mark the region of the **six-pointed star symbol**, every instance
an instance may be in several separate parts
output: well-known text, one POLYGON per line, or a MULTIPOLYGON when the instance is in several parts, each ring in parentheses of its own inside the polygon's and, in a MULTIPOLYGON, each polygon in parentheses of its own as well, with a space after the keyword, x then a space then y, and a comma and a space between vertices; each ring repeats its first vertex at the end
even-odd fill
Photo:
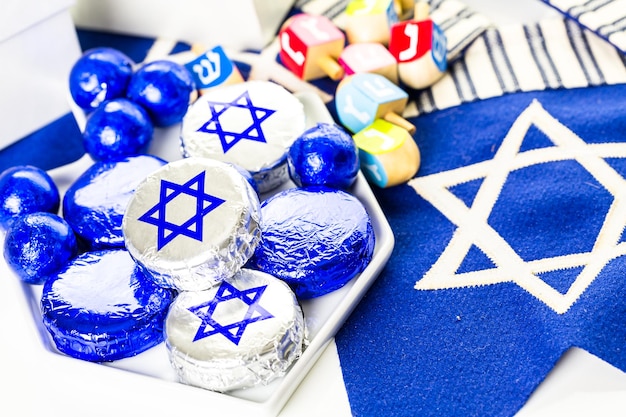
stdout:
POLYGON ((626 157, 626 148, 623 143, 588 144, 551 115, 535 100, 515 121, 492 160, 414 179, 409 183, 419 195, 429 202, 457 226, 450 241, 439 258, 415 285, 416 290, 448 289, 513 282, 537 298, 559 314, 566 313, 598 275, 609 261, 626 254, 626 243, 619 241, 626 224, 626 180, 603 159, 609 157, 626 157), (591 251, 541 259, 525 262, 501 235, 488 224, 488 217, 510 172, 537 164, 566 160, 575 160, 595 178, 614 198, 591 251), (564 295, 539 278, 541 273, 574 268, 583 268, 564 295), (473 244, 482 251, 495 263, 495 268, 461 273, 456 272, 473 244), (522 142, 531 125, 537 126, 553 142, 554 146, 520 152, 522 142), (470 208, 450 191, 450 187, 483 178, 483 182, 470 208))
MULTIPOLYGON (((187 309, 203 321, 197 331, 193 340, 195 342, 204 338, 217 334, 221 334, 236 345, 238 345, 248 325, 260 321, 275 317, 259 305, 260 299, 268 285, 241 290, 235 287, 226 281, 222 281, 214 297, 210 300, 199 305, 187 309), (220 303, 229 302, 233 300, 238 300, 244 303, 247 307, 244 317, 241 320, 230 323, 222 324, 215 319, 216 309, 220 303)), ((235 311, 241 311, 236 308, 235 311)))
POLYGON ((211 112, 211 118, 202 126, 196 131, 215 134, 219 136, 224 153, 226 153, 240 141, 244 139, 266 143, 265 135, 260 124, 276 112, 276 110, 260 107, 253 105, 248 91, 246 91, 230 102, 207 101, 211 112), (228 111, 234 111, 234 109, 243 109, 248 112, 251 118, 250 125, 246 127, 243 131, 238 131, 241 127, 241 118, 234 121, 222 122, 221 117, 228 111))
POLYGON ((202 242, 203 238, 203 230, 202 223, 205 216, 212 211, 225 202, 225 200, 219 198, 208 194, 204 192, 205 180, 205 171, 203 171, 184 184, 180 185, 166 180, 161 180, 160 189, 160 193, 158 202, 137 220, 157 226, 158 230, 157 241, 157 250, 161 250, 166 245, 179 235, 183 235, 202 242), (180 224, 176 224, 168 220, 167 212, 168 206, 171 202, 183 195, 191 196, 196 199, 195 205, 190 205, 194 210, 188 219, 180 224))

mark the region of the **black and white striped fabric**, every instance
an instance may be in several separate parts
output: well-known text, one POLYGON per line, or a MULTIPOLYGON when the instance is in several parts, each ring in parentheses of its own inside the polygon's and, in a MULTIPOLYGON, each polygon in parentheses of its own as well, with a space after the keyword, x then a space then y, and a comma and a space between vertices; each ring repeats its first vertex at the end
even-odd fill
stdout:
POLYGON ((623 53, 626 53, 626 1, 622 0, 542 0, 542 1, 558 10, 581 25, 593 31, 611 43, 623 53))
POLYGON ((516 25, 488 29, 473 42, 462 58, 452 63, 445 77, 429 89, 419 93, 405 110, 404 117, 410 117, 467 103, 512 93, 564 88, 578 88, 602 85, 611 85, 626 82, 626 57, 611 45, 591 31, 583 29, 573 21, 556 18, 529 25, 516 25))

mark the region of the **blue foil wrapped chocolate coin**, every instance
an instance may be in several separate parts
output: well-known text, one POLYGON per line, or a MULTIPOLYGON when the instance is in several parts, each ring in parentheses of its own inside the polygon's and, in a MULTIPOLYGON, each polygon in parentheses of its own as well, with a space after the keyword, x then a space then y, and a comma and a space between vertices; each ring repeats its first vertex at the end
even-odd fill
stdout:
POLYGON ((124 248, 124 239, 122 231, 122 221, 126 207, 140 182, 148 175, 166 164, 165 160, 149 155, 136 155, 113 161, 100 161, 95 163, 76 179, 66 192, 63 199, 63 216, 82 240, 92 250, 110 248, 124 248))
POLYGON ((250 265, 279 278, 288 283, 300 299, 317 297, 338 289, 362 272, 372 259, 375 243, 375 237, 371 220, 365 208, 358 199, 344 191, 325 187, 308 187, 304 189, 292 188, 278 193, 264 201, 261 207, 262 229, 262 238, 250 265))
POLYGON ((212 159, 194 157, 171 162, 149 175, 138 186, 126 210, 122 224, 126 247, 135 260, 148 271, 152 279, 161 286, 183 291, 196 291, 203 290, 235 274, 251 257, 260 239, 260 204, 258 196, 248 181, 232 165, 212 159))
POLYGON ((136 355, 162 342, 163 338, 163 325, 167 310, 174 296, 173 292, 158 286, 148 279, 124 249, 82 253, 44 284, 41 302, 43 322, 59 351, 76 358, 96 362, 112 361, 136 355))
POLYGON ((24 214, 36 212, 46 212, 57 213, 60 205, 60 197, 58 189, 51 177, 43 170, 34 166, 23 165, 11 167, 5 170, 0 174, 0 227, 7 229, 16 217, 24 214))
POLYGON ((284 282, 266 273, 243 268, 234 276, 205 291, 180 293, 171 306, 165 323, 166 344, 171 362, 181 382, 191 385, 220 392, 266 384, 283 375, 289 367, 301 355, 304 336, 304 324, 303 313, 293 292, 284 282))
POLYGON ((275 83, 268 81, 247 81, 247 82, 223 86, 209 90, 197 99, 190 107, 182 121, 181 139, 183 156, 207 157, 238 165, 250 172, 254 178, 261 193, 267 192, 288 181, 287 152, 290 146, 305 129, 305 115, 303 103, 287 90, 275 83))
POLYGON ((172 125, 181 121, 191 101, 197 97, 195 82, 186 67, 170 60, 157 60, 145 64, 134 73, 128 86, 127 97, 147 110, 155 126, 163 127, 172 125))
POLYGON ((152 139, 154 129, 150 117, 142 107, 124 97, 108 101, 98 108, 88 117, 83 135, 83 144, 86 152, 96 161, 108 161, 139 154, 145 153, 152 139))
POLYGON ((69 260, 75 257, 78 253, 77 240, 71 227, 60 217, 55 214, 43 212, 36 212, 23 215, 17 218, 7 232, 4 242, 4 258, 9 266, 23 282, 30 284, 43 284, 47 279, 65 266, 69 260))
POLYGON ((134 62, 123 53, 115 49, 107 47, 89 49, 76 61, 71 70, 69 78, 69 89, 74 102, 81 108, 87 111, 95 109, 107 100, 124 96, 133 72, 134 62))
POLYGON ((309 186, 313 185, 326 186, 333 188, 346 189, 352 185, 356 179, 359 169, 358 149, 351 135, 346 132, 342 127, 332 123, 318 123, 317 125, 305 131, 291 146, 288 153, 289 175, 293 182, 298 186, 309 186))

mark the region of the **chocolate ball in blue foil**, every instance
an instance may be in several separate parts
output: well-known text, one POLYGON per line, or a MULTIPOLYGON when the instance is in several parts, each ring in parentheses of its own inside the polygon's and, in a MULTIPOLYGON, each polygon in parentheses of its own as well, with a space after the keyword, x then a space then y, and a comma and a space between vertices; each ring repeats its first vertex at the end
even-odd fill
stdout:
POLYGON ((362 203, 355 197, 345 191, 323 187, 309 187, 305 188, 292 188, 278 193, 264 201, 261 208, 262 229, 262 239, 249 265, 283 280, 289 284, 299 298, 304 299, 318 297, 338 289, 362 272, 372 259, 375 243, 375 237, 371 219, 362 203))
POLYGON ((305 131, 291 146, 288 153, 289 175, 293 182, 298 186, 308 186, 315 185, 341 189, 347 189, 353 184, 359 171, 359 160, 357 147, 351 135, 346 132, 343 128, 333 123, 318 123, 317 125, 305 131))
POLYGON ((304 339, 304 324, 303 313, 293 292, 284 282, 263 272, 243 268, 236 275, 204 291, 180 293, 171 306, 165 323, 166 344, 171 362, 182 383, 221 392, 267 384, 284 374, 301 353, 304 339))
POLYGON ((286 89, 273 82, 255 80, 211 89, 199 97, 190 107, 182 121, 181 138, 183 157, 206 157, 238 165, 250 172, 255 180, 260 193, 265 193, 278 187, 288 181, 287 152, 290 146, 305 129, 306 120, 303 103, 286 89))
POLYGON ((171 290, 161 288, 148 279, 125 250, 109 250, 82 253, 44 284, 41 302, 43 322, 59 351, 73 357, 87 361, 100 362, 111 361, 134 356, 162 342, 163 338, 163 325, 167 310, 175 295, 171 290))
POLYGON ((185 114, 190 103, 197 95, 195 83, 187 68, 177 63, 167 60, 157 60, 145 64, 134 73, 128 86, 127 97, 147 110, 155 126, 163 127, 172 125, 180 122, 185 114))
POLYGON ((143 108, 137 104, 124 98, 120 98, 108 101, 98 108, 88 117, 83 135, 83 144, 86 152, 96 161, 108 161, 134 155, 146 153, 153 136, 154 127, 149 116, 143 108))
POLYGON ((65 266, 69 260, 75 257, 78 252, 77 240, 72 229, 62 218, 55 214, 43 212, 36 212, 23 215, 17 218, 7 232, 4 242, 4 258, 9 266, 23 282, 30 284, 43 284, 47 279, 65 266))
POLYGON ((136 155, 113 161, 100 161, 95 163, 76 179, 66 192, 63 199, 63 216, 90 250, 110 248, 124 248, 124 239, 122 229, 122 220, 127 206, 138 185, 148 175, 166 164, 166 161, 152 155, 136 155))
POLYGON ((8 168, 0 174, 0 227, 7 229, 16 217, 24 214, 36 212, 44 212, 57 213, 60 205, 60 195, 57 187, 53 180, 47 172, 37 167, 28 165, 21 165, 8 168))
POLYGON ((133 73, 134 62, 121 51, 107 47, 89 49, 76 61, 71 70, 69 78, 69 89, 74 102, 81 108, 87 111, 92 111, 108 100, 124 96, 129 82, 133 73))
POLYGON ((149 272, 151 278, 159 285, 181 291, 196 291, 203 290, 235 274, 251 257, 260 239, 260 206, 259 197, 246 179, 232 165, 212 159, 194 157, 171 162, 149 175, 139 184, 126 210, 122 224, 126 247, 135 260, 149 272))

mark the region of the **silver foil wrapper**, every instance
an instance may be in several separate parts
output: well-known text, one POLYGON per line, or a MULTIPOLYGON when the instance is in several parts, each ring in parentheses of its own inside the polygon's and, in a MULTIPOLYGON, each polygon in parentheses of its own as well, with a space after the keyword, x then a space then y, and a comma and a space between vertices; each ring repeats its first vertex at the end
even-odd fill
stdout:
POLYGON ((245 177, 231 165, 207 158, 188 158, 167 164, 147 177, 137 188, 125 212, 122 225, 126 247, 131 255, 149 274, 155 282, 161 286, 182 291, 197 291, 204 290, 225 279, 234 275, 251 257, 260 239, 260 203, 257 194, 245 177))
POLYGON ((304 337, 304 327, 303 314, 294 294, 286 284, 273 276, 259 271, 243 268, 234 276, 205 291, 180 293, 170 307, 165 324, 165 338, 171 364, 183 383, 215 391, 222 392, 265 384, 283 375, 297 358, 301 355, 304 337))
POLYGON ((295 140, 305 130, 305 117, 304 106, 295 96, 279 85, 268 81, 249 81, 242 83, 215 88, 202 95, 189 109, 182 123, 181 140, 183 156, 188 157, 196 156, 207 157, 236 164, 249 171, 257 183, 260 194, 269 191, 277 187, 289 179, 286 163, 288 149, 295 140))

